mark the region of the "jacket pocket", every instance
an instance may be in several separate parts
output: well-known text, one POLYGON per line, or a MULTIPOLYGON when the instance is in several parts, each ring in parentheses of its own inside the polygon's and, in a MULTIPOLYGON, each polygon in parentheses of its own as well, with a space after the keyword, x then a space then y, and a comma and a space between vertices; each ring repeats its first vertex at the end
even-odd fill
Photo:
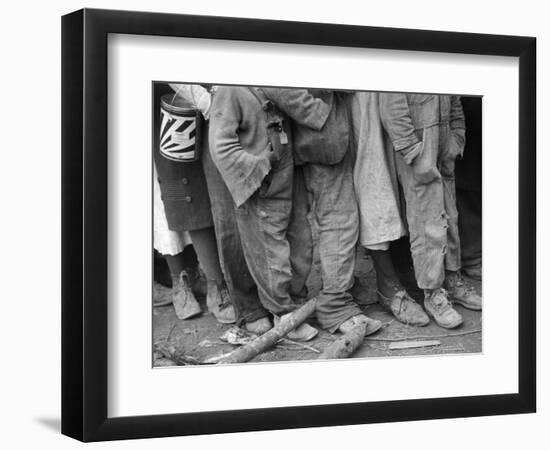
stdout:
POLYGON ((411 117, 414 127, 418 129, 430 127, 439 123, 439 112, 438 97, 437 95, 415 94, 409 94, 407 97, 411 117))
POLYGON ((464 148, 464 144, 459 137, 452 132, 450 132, 449 137, 447 141, 444 149, 441 156, 440 161, 440 170, 442 175, 446 177, 453 177, 455 169, 455 164, 457 157, 461 156, 464 148))

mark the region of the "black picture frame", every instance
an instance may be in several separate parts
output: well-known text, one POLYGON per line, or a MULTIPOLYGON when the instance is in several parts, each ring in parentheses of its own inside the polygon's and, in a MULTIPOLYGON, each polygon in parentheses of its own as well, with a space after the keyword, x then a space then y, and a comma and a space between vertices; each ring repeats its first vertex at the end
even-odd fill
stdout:
POLYGON ((536 58, 536 38, 494 35, 249 19, 84 9, 62 17, 62 433, 83 441, 92 441, 342 425, 536 412, 536 58), (519 293, 519 384, 517 393, 475 396, 242 410, 111 418, 107 418, 107 249, 107 37, 110 33, 283 43, 508 56, 519 57, 519 293))

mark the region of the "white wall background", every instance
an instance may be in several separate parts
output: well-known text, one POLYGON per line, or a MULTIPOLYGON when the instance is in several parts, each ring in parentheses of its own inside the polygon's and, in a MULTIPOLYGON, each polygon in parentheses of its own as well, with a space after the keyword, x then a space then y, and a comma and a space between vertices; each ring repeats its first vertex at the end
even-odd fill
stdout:
MULTIPOLYGON (((101 1, 89 0, 85 3, 65 1, 49 2, 9 2, 4 5, 0 19, 2 67, 0 71, 1 138, 0 143, 1 170, 0 189, 2 212, 0 223, 1 248, 0 331, 2 350, 0 378, 0 442, 3 448, 72 448, 82 445, 59 434, 60 394, 60 16, 83 6, 88 7, 294 20, 537 36, 538 40, 538 149, 542 150, 550 138, 543 125, 548 121, 543 109, 550 107, 546 75, 550 69, 550 35, 544 3, 532 0, 488 2, 466 0, 449 4, 429 0, 361 2, 345 0, 323 4, 311 1, 279 0, 272 2, 210 0, 206 2, 123 0, 101 1), (27 114, 29 106, 40 108, 28 120, 27 114)), ((546 346, 550 340, 549 328, 543 319, 550 314, 548 303, 544 301, 549 289, 539 281, 538 337, 539 411, 536 415, 512 416, 249 433, 96 444, 95 448, 149 448, 154 445, 170 448, 195 447, 203 449, 294 448, 312 444, 321 449, 333 449, 348 445, 367 448, 448 449, 481 448, 546 448, 550 440, 546 431, 550 416, 550 391, 547 384, 550 360, 546 346)), ((544 168, 550 166, 550 156, 540 150, 538 163, 539 183, 538 278, 544 277, 550 263, 543 253, 550 249, 550 239, 541 232, 549 226, 548 208, 543 205, 550 183, 544 176, 544 168)))

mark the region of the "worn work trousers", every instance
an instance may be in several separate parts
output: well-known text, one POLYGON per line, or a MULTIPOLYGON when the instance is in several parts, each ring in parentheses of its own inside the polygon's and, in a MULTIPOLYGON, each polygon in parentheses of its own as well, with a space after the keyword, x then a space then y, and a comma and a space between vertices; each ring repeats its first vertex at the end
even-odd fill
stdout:
POLYGON ((248 268, 257 286, 260 300, 265 309, 276 315, 284 314, 295 309, 299 305, 291 298, 290 287, 292 279, 292 272, 290 260, 290 247, 287 235, 292 209, 293 175, 293 162, 291 154, 288 150, 274 166, 258 190, 242 205, 235 209, 238 227, 248 268))
POLYGON ((457 189, 457 206, 459 213, 459 224, 461 244, 461 252, 462 256, 461 261, 464 268, 477 266, 482 263, 482 197, 480 191, 461 189, 457 189))
POLYGON ((460 247, 454 173, 454 163, 456 156, 447 151, 451 146, 449 142, 453 137, 448 123, 444 123, 422 130, 423 150, 414 160, 412 165, 407 165, 401 157, 397 156, 396 161, 399 181, 402 187, 406 204, 406 213, 410 238, 411 252, 417 283, 421 289, 434 289, 442 286, 445 275, 445 269, 452 271, 459 270, 461 266, 460 247))
POLYGON ((202 160, 210 198, 213 219, 221 267, 236 313, 239 322, 252 322, 268 315, 267 311, 263 308, 259 300, 257 288, 247 266, 235 215, 233 199, 222 177, 212 160, 209 152, 205 151, 202 156, 202 160))
POLYGON ((348 291, 354 284, 355 252, 359 229, 359 221, 358 208, 353 183, 351 153, 348 153, 342 161, 335 165, 325 165, 309 163, 303 166, 307 189, 309 193, 313 216, 317 223, 319 232, 319 249, 321 268, 322 290, 318 297, 316 314, 319 323, 323 329, 333 332, 345 321, 361 312, 348 291))
POLYGON ((287 237, 290 247, 290 260, 292 275, 290 286, 290 293, 295 302, 302 303, 306 301, 308 296, 307 281, 312 268, 313 252, 312 232, 310 223, 308 219, 309 204, 305 181, 303 166, 295 166, 293 176, 293 186, 291 215, 287 233, 287 237))

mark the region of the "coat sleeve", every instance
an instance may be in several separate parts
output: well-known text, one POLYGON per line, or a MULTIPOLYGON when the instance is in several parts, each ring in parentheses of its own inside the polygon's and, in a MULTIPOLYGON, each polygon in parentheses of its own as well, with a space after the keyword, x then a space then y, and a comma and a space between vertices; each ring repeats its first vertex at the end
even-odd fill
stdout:
POLYGON ((196 84, 183 84, 169 83, 169 86, 179 95, 189 102, 196 108, 200 110, 204 118, 208 120, 209 118, 211 102, 211 96, 207 89, 200 85, 196 84))
POLYGON ((331 106, 319 98, 314 97, 307 89, 262 88, 266 96, 271 100, 285 113, 298 124, 312 129, 318 131, 322 129, 326 122, 330 113, 331 106))
POLYGON ((465 139, 465 130, 466 126, 465 121, 465 117, 461 101, 460 96, 452 96, 451 99, 450 124, 451 129, 456 136, 460 138, 464 141, 465 139))
POLYGON ((406 94, 396 94, 380 93, 379 98, 380 116, 384 127, 389 136, 392 143, 396 151, 404 151, 419 143, 411 117, 406 94))
POLYGON ((465 117, 461 101, 460 96, 451 96, 450 125, 451 130, 454 137, 457 148, 453 149, 456 156, 461 158, 464 152, 466 136, 466 130, 465 117))
POLYGON ((220 87, 212 99, 210 126, 209 134, 211 155, 213 160, 224 180, 237 206, 243 205, 261 185, 263 180, 272 168, 267 154, 255 155, 244 150, 239 139, 238 132, 242 119, 242 109, 237 96, 231 88, 220 87))

